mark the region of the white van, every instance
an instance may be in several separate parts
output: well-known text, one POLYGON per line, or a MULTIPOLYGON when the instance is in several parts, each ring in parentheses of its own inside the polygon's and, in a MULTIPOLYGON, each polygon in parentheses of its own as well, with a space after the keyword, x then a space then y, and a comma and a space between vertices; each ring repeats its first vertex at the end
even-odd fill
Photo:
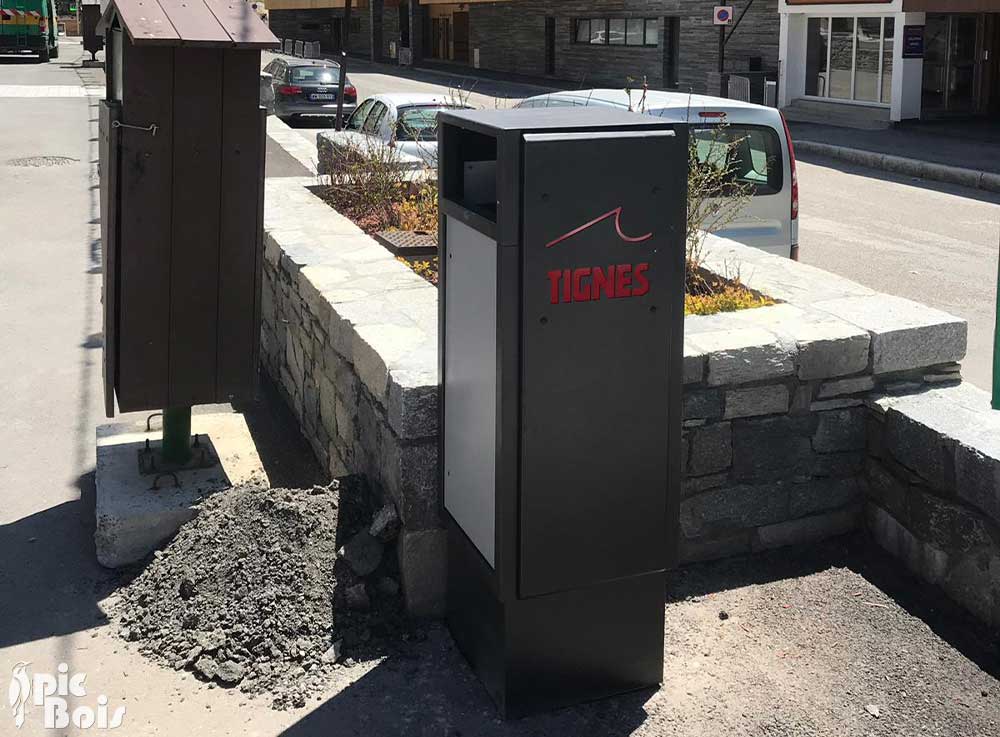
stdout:
MULTIPOLYGON (((690 124, 690 135, 711 141, 714 127, 726 122, 725 138, 739 142, 737 148, 736 177, 739 182, 752 185, 754 193, 751 202, 733 222, 715 232, 719 235, 782 256, 798 260, 798 190, 794 152, 791 137, 783 117, 777 109, 734 100, 676 92, 648 91, 644 101, 645 114, 690 124)), ((630 94, 620 89, 593 89, 550 93, 523 100, 517 107, 605 106, 639 110, 642 92, 634 90, 630 94)))

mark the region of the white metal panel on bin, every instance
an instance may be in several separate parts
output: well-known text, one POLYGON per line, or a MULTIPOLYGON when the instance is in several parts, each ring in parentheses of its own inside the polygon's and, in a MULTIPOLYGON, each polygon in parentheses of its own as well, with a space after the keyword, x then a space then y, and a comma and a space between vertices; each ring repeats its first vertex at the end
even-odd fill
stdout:
POLYGON ((495 531, 496 399, 497 386, 496 355, 497 244, 492 239, 449 216, 446 221, 448 249, 446 303, 445 372, 447 387, 445 410, 444 506, 490 565, 494 566, 495 531))

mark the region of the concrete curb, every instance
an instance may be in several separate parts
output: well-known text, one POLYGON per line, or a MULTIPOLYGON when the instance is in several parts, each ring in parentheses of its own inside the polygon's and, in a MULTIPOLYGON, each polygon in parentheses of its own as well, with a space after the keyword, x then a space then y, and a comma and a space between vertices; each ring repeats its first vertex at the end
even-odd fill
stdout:
POLYGON ((914 177, 964 186, 987 191, 1000 193, 1000 174, 929 162, 911 158, 805 140, 794 140, 794 146, 798 152, 820 155, 876 169, 914 177))
POLYGON ((311 146, 304 138, 284 122, 272 115, 268 115, 266 123, 266 129, 267 135, 289 154, 313 174, 317 175, 317 165, 318 157, 315 145, 311 146))

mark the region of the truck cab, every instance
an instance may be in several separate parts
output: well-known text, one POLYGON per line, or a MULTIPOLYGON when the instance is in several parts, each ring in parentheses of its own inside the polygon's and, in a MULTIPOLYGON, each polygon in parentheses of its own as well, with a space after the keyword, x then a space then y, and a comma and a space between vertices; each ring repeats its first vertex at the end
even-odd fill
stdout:
POLYGON ((58 34, 56 9, 54 0, 0 0, 0 54, 33 54, 43 63, 58 57, 58 34))

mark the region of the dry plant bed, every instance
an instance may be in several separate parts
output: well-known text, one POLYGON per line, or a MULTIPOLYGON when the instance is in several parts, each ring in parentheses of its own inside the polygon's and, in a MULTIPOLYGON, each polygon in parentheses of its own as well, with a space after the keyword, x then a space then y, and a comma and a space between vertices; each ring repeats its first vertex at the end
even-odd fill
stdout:
MULTIPOLYGON (((393 147, 371 147, 353 153, 335 152, 325 148, 321 154, 325 159, 324 170, 330 172, 330 183, 319 190, 320 196, 337 211, 349 218, 371 236, 390 230, 424 232, 436 240, 438 219, 438 191, 436 175, 429 171, 414 173, 403 170, 393 147)), ((722 227, 736 217, 749 201, 750 190, 731 184, 725 170, 699 163, 692 147, 691 170, 689 175, 685 315, 706 315, 773 305, 775 301, 751 290, 741 283, 738 273, 723 275, 709 274, 702 267, 702 250, 706 229, 722 227)), ((438 284, 438 256, 396 256, 416 273, 434 285, 438 284)))

